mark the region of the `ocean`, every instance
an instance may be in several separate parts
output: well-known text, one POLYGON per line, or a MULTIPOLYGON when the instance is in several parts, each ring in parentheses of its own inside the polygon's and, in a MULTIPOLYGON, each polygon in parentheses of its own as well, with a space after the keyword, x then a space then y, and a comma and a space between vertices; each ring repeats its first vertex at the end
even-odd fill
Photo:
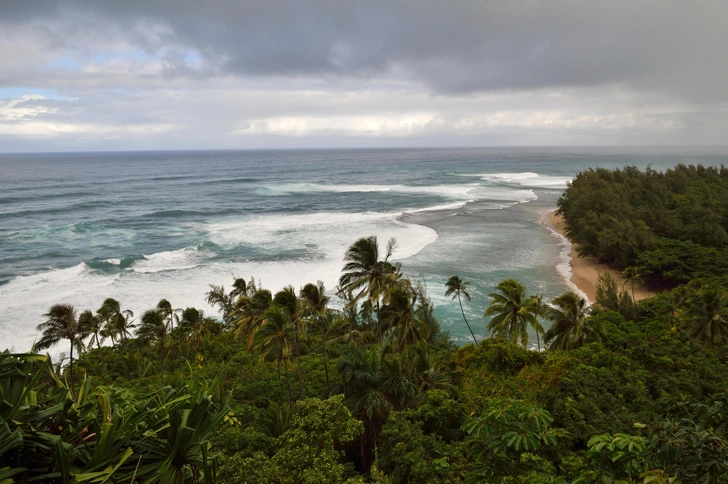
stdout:
POLYGON ((542 294, 549 300, 573 288, 568 281, 568 242, 544 226, 544 219, 575 174, 590 167, 616 168, 629 165, 660 170, 680 163, 718 165, 728 162, 726 152, 688 149, 528 148, 488 149, 428 149, 64 153, 0 154, 0 346, 20 352, 29 350, 37 335, 35 328, 53 303, 71 303, 79 310, 98 309, 105 298, 113 297, 137 316, 165 297, 176 307, 198 306, 211 316, 218 313, 204 301, 210 284, 230 286, 234 277, 252 277, 274 292, 289 284, 296 288, 321 279, 331 295, 339 279, 345 249, 359 238, 376 234, 382 246, 393 236, 399 243, 393 259, 401 263, 406 275, 426 285, 438 319, 459 345, 470 340, 457 301, 444 297, 444 283, 452 274, 470 282, 472 301, 464 303, 466 315, 480 338, 487 336, 483 314, 496 283, 512 276, 525 285, 530 294, 542 294))

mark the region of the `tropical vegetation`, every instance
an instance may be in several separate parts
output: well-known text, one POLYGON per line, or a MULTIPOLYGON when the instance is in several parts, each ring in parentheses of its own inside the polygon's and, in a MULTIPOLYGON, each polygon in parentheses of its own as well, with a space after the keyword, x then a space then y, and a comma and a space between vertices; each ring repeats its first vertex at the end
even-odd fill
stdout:
MULTIPOLYGON (((0 483, 20 482, 395 483, 421 482, 556 483, 728 483, 728 298, 721 274, 692 274, 684 283, 643 265, 645 246, 622 260, 615 253, 610 262, 631 268, 624 288, 607 275, 600 278, 594 306, 570 291, 552 299, 533 293, 513 278, 486 289, 492 302, 483 311, 486 319, 466 318, 465 305, 473 288, 456 274, 443 282, 442 295, 458 300, 465 324, 473 341, 458 348, 435 317, 427 288, 395 261, 397 243, 390 241, 382 251, 376 236, 356 240, 345 254, 339 286, 329 292, 320 281, 270 292, 253 279, 233 278, 231 289, 212 285, 206 296, 220 316, 211 318, 198 308, 178 306, 165 298, 136 318, 117 299, 107 298, 95 312, 57 303, 45 315, 32 353, 0 355, 0 483), (664 290, 657 296, 636 302, 631 290, 642 278, 664 290), (56 346, 63 352, 55 364, 40 352, 56 346)), ((668 175, 630 170, 580 174, 559 202, 573 238, 589 239, 594 215, 568 215, 569 210, 599 201, 609 203, 614 185, 642 183, 657 188, 630 195, 638 208, 622 220, 638 232, 655 223, 642 208, 665 196, 658 184, 671 180, 679 196, 683 186, 668 175), (580 179, 598 177, 587 193, 580 179)), ((677 169, 688 188, 687 205, 698 210, 723 206, 711 196, 722 193, 723 170, 677 169)), ((702 234, 688 248, 717 250, 719 242, 702 234)), ((671 234, 685 234, 673 225, 671 234)))

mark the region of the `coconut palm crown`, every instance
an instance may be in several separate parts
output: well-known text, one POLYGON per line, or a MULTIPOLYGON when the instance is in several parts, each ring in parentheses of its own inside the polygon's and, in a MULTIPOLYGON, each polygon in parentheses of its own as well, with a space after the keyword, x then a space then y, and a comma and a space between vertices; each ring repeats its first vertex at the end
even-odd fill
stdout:
POLYGON ((569 350, 578 348, 588 343, 601 340, 601 335, 604 331, 603 323, 590 317, 590 310, 585 299, 581 298, 575 292, 568 292, 551 301, 557 307, 548 309, 547 316, 552 322, 550 329, 544 334, 544 342, 553 350, 569 350))
POLYGON ((515 279, 507 279, 498 284, 495 292, 487 295, 493 299, 485 312, 484 316, 493 316, 487 327, 493 336, 498 336, 510 339, 514 344, 520 342, 525 348, 528 344, 528 325, 538 331, 540 327, 537 317, 541 312, 541 307, 537 296, 526 297, 526 288, 515 279))
POLYGON ((364 297, 377 306, 377 325, 379 341, 382 342, 382 332, 380 310, 381 302, 388 303, 389 288, 400 278, 399 265, 388 262, 396 248, 396 239, 390 239, 388 243, 385 258, 380 260, 378 240, 375 235, 358 240, 350 246, 344 257, 345 265, 342 269, 343 273, 339 281, 342 293, 352 292, 351 304, 355 304, 364 297))

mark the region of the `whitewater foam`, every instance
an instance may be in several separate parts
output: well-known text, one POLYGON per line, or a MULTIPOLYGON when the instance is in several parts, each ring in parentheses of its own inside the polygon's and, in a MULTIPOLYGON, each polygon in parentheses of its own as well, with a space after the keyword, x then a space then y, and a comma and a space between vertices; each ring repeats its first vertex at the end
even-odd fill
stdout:
POLYGON ((557 231, 551 224, 548 219, 550 213, 556 210, 553 209, 541 212, 541 224, 545 226, 553 237, 557 239, 559 247, 559 261, 556 266, 556 271, 562 278, 567 287, 587 301, 587 304, 591 304, 587 295, 571 281, 573 274, 570 262, 571 258, 570 253, 572 249, 572 243, 564 236, 557 231))
MULTIPOLYGON (((15 351, 27 351, 37 336, 35 326, 44 320, 43 315, 51 305, 61 302, 73 304, 79 312, 86 309, 97 310, 106 297, 113 297, 139 317, 144 310, 155 306, 161 298, 166 298, 174 304, 183 304, 203 308, 211 315, 218 314, 205 302, 205 293, 211 284, 230 286, 233 277, 254 277, 270 290, 276 291, 289 284, 297 288, 321 279, 332 294, 338 281, 344 252, 359 237, 377 235, 383 250, 388 239, 397 238, 398 247, 393 259, 403 260, 416 254, 437 239, 437 233, 430 228, 397 220, 400 213, 349 213, 331 212, 305 215, 281 215, 229 218, 202 225, 212 244, 150 254, 135 258, 129 267, 122 268, 122 258, 109 258, 102 261, 119 267, 118 271, 102 271, 84 262, 69 268, 16 277, 0 287, 0 306, 7 321, 14 321, 15 325, 0 328, 0 338, 13 343, 15 351), (224 262, 217 261, 214 243, 227 250, 243 244, 264 247, 272 253, 300 249, 300 256, 274 260, 255 260, 224 262)), ((55 355, 64 350, 62 345, 51 351, 55 355)))
POLYGON ((264 185, 259 188, 262 194, 271 195, 278 195, 296 193, 315 193, 320 192, 347 193, 388 192, 418 194, 437 195, 452 198, 468 198, 468 193, 479 185, 478 183, 463 185, 441 185, 421 186, 397 185, 369 185, 361 184, 357 185, 335 184, 330 185, 313 183, 290 183, 286 184, 264 185))
POLYGON ((532 172, 513 172, 511 173, 493 173, 471 174, 459 175, 469 177, 477 177, 484 181, 526 187, 553 189, 564 189, 573 177, 543 175, 532 172))

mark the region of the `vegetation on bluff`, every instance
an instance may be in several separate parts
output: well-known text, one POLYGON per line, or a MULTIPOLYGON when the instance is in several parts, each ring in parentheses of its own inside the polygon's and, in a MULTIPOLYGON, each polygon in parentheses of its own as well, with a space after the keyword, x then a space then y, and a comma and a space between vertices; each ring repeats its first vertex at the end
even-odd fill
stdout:
MULTIPOLYGON (((51 307, 41 327, 40 345, 68 344, 68 364, 52 366, 46 356, 0 354, 0 482, 99 482, 345 483, 468 482, 519 483, 728 483, 728 348, 725 329, 728 303, 720 277, 697 279, 639 303, 608 277, 600 279, 596 306, 589 307, 573 292, 547 302, 510 278, 493 287, 490 307, 481 309, 490 317, 491 338, 457 348, 435 320, 426 289, 390 260, 396 247, 392 240, 382 255, 376 237, 357 240, 349 249, 339 287, 331 293, 320 282, 272 293, 253 280, 235 279, 231 291, 213 285, 206 296, 222 313, 219 321, 194 308, 177 309, 165 299, 136 319, 117 300, 107 299, 95 313, 63 305, 51 307)), ((583 191, 581 173, 560 201, 560 208, 585 206, 582 196, 608 201, 609 195, 583 191)), ((436 290, 467 305, 470 285, 455 275, 436 290)), ((722 170, 706 175, 704 169, 684 168, 697 177, 722 175, 722 170)), ((630 179, 661 177, 627 170, 630 179)), ((613 181, 595 184, 591 190, 612 190, 613 181)), ((571 235, 576 237, 587 225, 574 224, 571 235)), ((470 327, 485 327, 485 321, 462 321, 470 327)), ((642 266, 635 265, 633 281, 640 279, 642 266)))

